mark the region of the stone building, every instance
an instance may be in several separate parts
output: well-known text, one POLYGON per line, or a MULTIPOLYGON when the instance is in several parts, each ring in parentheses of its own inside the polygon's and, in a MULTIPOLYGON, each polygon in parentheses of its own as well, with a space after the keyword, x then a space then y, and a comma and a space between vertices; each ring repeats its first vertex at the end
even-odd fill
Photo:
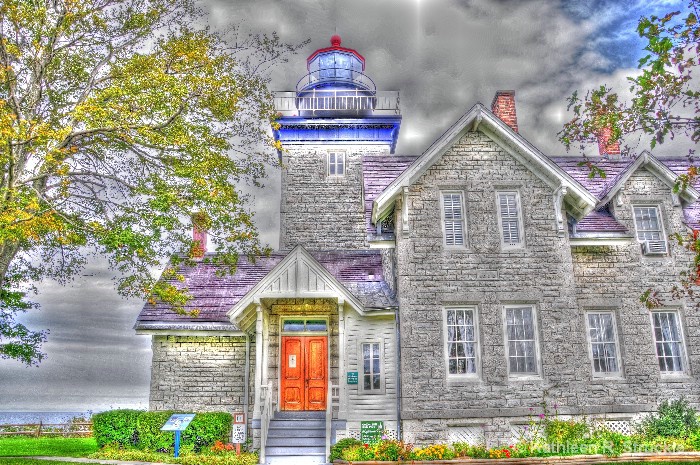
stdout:
POLYGON ((136 322, 137 333, 153 335, 151 409, 244 411, 248 434, 261 449, 262 463, 323 463, 330 443, 347 436, 360 437, 363 422, 380 422, 387 435, 420 444, 442 441, 473 441, 492 445, 512 442, 533 412, 556 405, 559 414, 594 418, 623 433, 635 417, 655 409, 662 399, 682 397, 700 406, 700 314, 692 302, 671 299, 672 288, 692 263, 692 255, 667 237, 700 229, 700 194, 694 185, 674 194, 675 177, 688 169, 687 159, 658 159, 646 152, 635 158, 620 158, 619 146, 601 135, 599 165, 608 176, 589 178, 589 169, 577 158, 545 155, 518 133, 514 91, 498 91, 490 109, 477 103, 420 156, 394 154, 401 121, 397 92, 379 92, 364 72, 365 59, 334 36, 329 47, 318 50, 307 59, 307 71, 294 92, 277 92, 275 104, 281 116, 274 136, 283 143, 280 250, 253 263, 242 259, 234 276, 218 276, 216 266, 205 261, 180 271, 193 298, 187 305, 200 311, 198 318, 177 315, 161 304, 146 304, 136 322), (659 289, 663 304, 650 310, 640 303, 640 295, 649 288, 659 289))

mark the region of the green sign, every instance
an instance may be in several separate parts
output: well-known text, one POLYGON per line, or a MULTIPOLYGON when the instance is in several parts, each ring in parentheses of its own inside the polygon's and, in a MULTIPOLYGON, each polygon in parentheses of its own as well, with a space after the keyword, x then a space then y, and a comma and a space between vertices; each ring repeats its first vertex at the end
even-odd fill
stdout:
POLYGON ((384 430, 383 421, 361 421, 361 438, 362 443, 367 444, 372 444, 378 442, 381 438, 383 434, 384 430))
POLYGON ((354 384, 354 385, 358 384, 358 372, 356 371, 349 371, 351 372, 347 372, 347 384, 354 384))

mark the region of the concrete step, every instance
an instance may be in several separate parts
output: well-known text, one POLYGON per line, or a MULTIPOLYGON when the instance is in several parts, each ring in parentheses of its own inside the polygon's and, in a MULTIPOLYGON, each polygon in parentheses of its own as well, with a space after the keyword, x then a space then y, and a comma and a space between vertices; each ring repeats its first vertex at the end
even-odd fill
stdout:
POLYGON ((315 437, 302 436, 298 437, 270 437, 269 434, 266 444, 267 448, 281 446, 306 446, 325 447, 325 436, 315 437))
POLYGON ((323 446, 280 446, 266 447, 266 457, 279 456, 320 456, 325 458, 325 445, 323 446))
POLYGON ((271 420, 270 423, 269 428, 284 429, 325 429, 325 420, 293 420, 271 420))
POLYGON ((278 419, 317 419, 324 420, 326 415, 326 411, 279 411, 274 414, 273 420, 278 419))
POLYGON ((317 437, 325 438, 325 428, 306 429, 278 428, 270 428, 268 431, 268 438, 319 438, 317 437))

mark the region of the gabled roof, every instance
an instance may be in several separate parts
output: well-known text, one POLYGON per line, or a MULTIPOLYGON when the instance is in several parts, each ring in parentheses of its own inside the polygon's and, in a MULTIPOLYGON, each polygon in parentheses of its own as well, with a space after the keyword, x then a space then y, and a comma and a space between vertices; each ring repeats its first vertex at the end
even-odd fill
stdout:
MULTIPOLYGON (((166 281, 180 288, 187 288, 193 298, 184 306, 186 311, 197 310, 201 311, 198 317, 176 314, 171 307, 162 303, 151 304, 146 302, 137 319, 136 329, 192 329, 192 325, 231 330, 231 320, 226 314, 270 273, 275 269, 290 252, 276 252, 267 257, 258 257, 254 263, 241 255, 234 275, 219 275, 223 268, 216 264, 203 261, 191 267, 181 265, 176 272, 184 276, 184 283, 172 278, 166 281)), ((350 250, 345 251, 315 251, 307 254, 311 256, 366 309, 375 308, 394 308, 398 306, 395 296, 383 278, 381 255, 379 250, 350 250)), ((208 254, 209 259, 214 255, 208 254)))
POLYGON ((554 189, 562 186, 567 187, 566 202, 573 207, 575 216, 581 217, 593 209, 597 199, 578 182, 516 132, 515 132, 479 102, 466 113, 421 155, 415 162, 394 181, 374 200, 372 212, 372 222, 375 223, 389 212, 402 188, 412 185, 434 164, 468 131, 479 130, 486 134, 554 189))
POLYGON ((372 206, 374 199, 419 157, 416 155, 386 156, 364 155, 362 159, 363 181, 363 186, 365 206, 366 230, 369 235, 373 235, 376 231, 376 227, 372 225, 371 217, 372 211, 372 206))
POLYGON ((601 199, 610 188, 629 167, 635 160, 630 158, 608 159, 588 159, 581 157, 551 157, 552 160, 598 199, 601 199), (591 176, 591 168, 588 164, 590 162, 605 173, 605 178, 598 174, 591 176))
MULTIPOLYGON (((677 179, 677 174, 670 169, 659 160, 648 152, 644 151, 638 156, 630 166, 615 179, 615 182, 602 192, 602 196, 598 204, 600 206, 607 204, 624 185, 631 176, 639 169, 643 167, 659 178, 672 189, 677 179)), ((678 196, 691 203, 697 201, 700 196, 700 192, 690 185, 688 188, 680 192, 678 196)))

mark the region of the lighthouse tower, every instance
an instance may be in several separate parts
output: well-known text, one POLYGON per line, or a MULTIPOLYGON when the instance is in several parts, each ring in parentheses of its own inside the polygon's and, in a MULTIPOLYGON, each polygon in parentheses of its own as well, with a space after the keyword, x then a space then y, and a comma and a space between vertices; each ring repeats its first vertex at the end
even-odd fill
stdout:
POLYGON ((282 184, 280 249, 285 250, 300 244, 310 250, 349 249, 362 249, 368 247, 364 205, 362 172, 363 158, 388 156, 394 152, 401 122, 398 92, 377 91, 374 82, 365 73, 365 58, 355 50, 341 46, 341 38, 335 34, 331 39, 331 46, 317 50, 307 58, 307 73, 297 83, 295 92, 275 92, 275 107, 280 116, 277 121, 279 127, 274 131, 275 139, 281 141, 284 149, 280 154, 283 163, 282 184))

